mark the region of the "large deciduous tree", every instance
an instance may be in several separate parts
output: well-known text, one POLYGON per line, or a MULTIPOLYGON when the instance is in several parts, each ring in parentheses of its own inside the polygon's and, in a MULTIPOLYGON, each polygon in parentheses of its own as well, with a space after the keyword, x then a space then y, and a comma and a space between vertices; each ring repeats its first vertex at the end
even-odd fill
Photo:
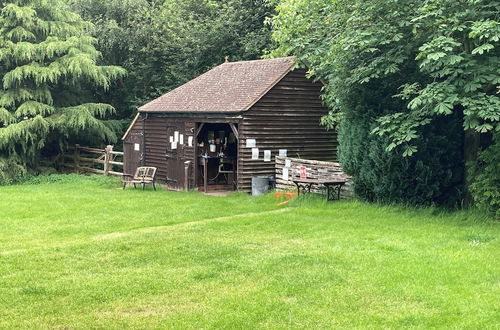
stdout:
POLYGON ((115 110, 109 104, 93 103, 93 91, 95 87, 107 89, 115 79, 124 75, 126 71, 120 67, 96 65, 100 54, 94 47, 96 40, 86 33, 91 24, 82 20, 80 16, 68 10, 64 2, 59 0, 14 0, 2 2, 0 13, 0 76, 2 85, 0 89, 0 151, 3 156, 19 157, 29 165, 33 165, 41 149, 49 143, 62 144, 69 138, 77 136, 92 137, 100 142, 107 140, 111 141, 117 139, 112 129, 101 120, 115 110))
POLYGON ((283 0, 278 7, 278 14, 274 21, 274 37, 279 46, 275 55, 296 54, 303 63, 311 68, 311 73, 326 82, 325 101, 333 111, 324 119, 324 123, 331 126, 340 122, 341 157, 346 167, 355 176, 358 192, 369 199, 396 200, 429 203, 449 199, 458 188, 458 180, 463 182, 464 152, 467 159, 473 161, 480 145, 480 134, 488 141, 492 131, 500 131, 500 105, 498 87, 500 81, 499 52, 500 26, 498 21, 500 6, 498 2, 486 0, 283 0))
POLYGON ((271 46, 271 26, 264 24, 265 19, 272 14, 273 10, 266 0, 229 0, 225 1, 203 0, 68 0, 74 10, 81 14, 83 18, 94 23, 93 35, 99 38, 97 46, 106 62, 123 66, 129 73, 120 85, 101 98, 112 102, 119 110, 118 115, 124 118, 130 117, 137 107, 169 90, 174 88, 221 63, 227 54, 231 61, 257 59, 271 46))

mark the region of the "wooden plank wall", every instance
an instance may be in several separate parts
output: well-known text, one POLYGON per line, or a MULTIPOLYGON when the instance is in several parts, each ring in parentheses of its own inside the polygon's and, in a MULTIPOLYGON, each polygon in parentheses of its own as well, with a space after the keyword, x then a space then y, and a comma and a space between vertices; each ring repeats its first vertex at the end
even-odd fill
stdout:
MULTIPOLYGON (((132 128, 130 132, 134 132, 141 133, 144 122, 144 137, 145 146, 141 146, 141 150, 143 150, 144 166, 152 166, 157 167, 157 177, 160 182, 165 182, 167 175, 167 166, 166 155, 167 145, 169 141, 167 134, 167 125, 174 123, 179 124, 180 133, 185 135, 185 140, 187 144, 187 136, 193 135, 195 127, 195 122, 190 118, 169 118, 160 116, 150 113, 147 119, 143 122, 143 115, 141 115, 132 128)), ((194 189, 194 156, 195 148, 185 145, 181 157, 180 161, 191 160, 192 162, 189 175, 189 187, 194 189)))
MULTIPOLYGON (((348 181, 346 185, 341 191, 341 195, 345 197, 352 195, 352 182, 350 177, 344 173, 340 163, 336 162, 327 162, 314 160, 285 157, 275 157, 276 189, 285 191, 296 190, 296 186, 292 181, 292 177, 300 177, 299 168, 302 166, 306 167, 307 173, 307 177, 313 179, 318 177, 318 172, 314 170, 319 168, 326 171, 320 175, 334 177, 348 181), (283 169, 285 166, 285 161, 286 159, 290 160, 289 175, 288 181, 283 179, 283 169)), ((324 187, 315 186, 313 191, 324 193, 324 187)))
POLYGON ((273 175, 275 171, 275 158, 278 154, 279 149, 287 149, 287 156, 327 161, 337 161, 337 141, 335 133, 326 131, 320 124, 321 117, 327 114, 328 110, 322 103, 320 96, 322 85, 306 78, 306 70, 299 69, 289 73, 248 111, 244 115, 239 131, 240 136, 239 145, 239 166, 238 189, 244 191, 251 191, 251 177, 258 175, 273 175), (246 139, 256 139, 259 150, 259 160, 251 160, 251 148, 246 147, 246 139), (271 150, 272 157, 270 162, 263 162, 263 150, 271 150))
POLYGON ((169 141, 168 139, 166 125, 167 127, 167 119, 150 115, 145 121, 145 135, 144 139, 145 145, 143 149, 145 151, 144 164, 146 166, 152 166, 157 168, 157 177, 159 181, 164 181, 167 175, 166 156, 166 148, 169 141))

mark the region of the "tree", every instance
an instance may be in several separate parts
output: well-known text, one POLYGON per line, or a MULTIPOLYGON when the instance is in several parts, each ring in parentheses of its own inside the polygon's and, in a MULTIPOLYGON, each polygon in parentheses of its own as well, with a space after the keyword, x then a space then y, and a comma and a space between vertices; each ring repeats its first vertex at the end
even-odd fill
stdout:
POLYGON ((107 104, 91 102, 93 98, 93 87, 109 88, 112 82, 125 74, 125 69, 113 66, 100 66, 96 64, 101 54, 93 47, 97 40, 87 34, 87 29, 91 28, 91 24, 82 20, 78 15, 68 10, 62 0, 16 0, 4 1, 0 13, 0 70, 2 86, 0 90, 0 151, 3 156, 20 157, 25 164, 34 165, 41 149, 48 144, 61 144, 73 137, 91 137, 99 141, 116 141, 116 135, 107 123, 101 120, 114 111, 113 107, 107 104))
POLYGON ((86 19, 96 24, 92 34, 99 38, 97 48, 102 52, 104 61, 125 67, 129 74, 118 87, 102 96, 102 100, 107 100, 119 109, 118 116, 122 118, 129 118, 135 112, 137 107, 157 97, 221 63, 226 55, 230 56, 230 61, 256 59, 263 54, 265 50, 271 48, 270 26, 264 24, 266 17, 272 15, 272 7, 264 0, 231 0, 225 1, 203 0, 163 0, 159 1, 139 0, 69 0, 72 7, 86 19))
MULTIPOLYGON (((486 135, 499 127, 500 111, 497 87, 499 82, 498 53, 499 28, 498 19, 499 3, 483 0, 406 0, 402 1, 388 0, 349 1, 345 0, 284 0, 277 7, 278 14, 273 21, 274 29, 273 36, 278 45, 275 55, 296 54, 302 63, 311 68, 311 74, 326 82, 325 101, 333 110, 322 122, 331 127, 340 122, 341 158, 358 180, 358 187, 367 188, 365 196, 390 196, 392 189, 411 192, 416 185, 402 181, 392 181, 393 188, 376 193, 385 176, 405 168, 404 163, 416 163, 418 159, 438 172, 450 165, 443 162, 453 160, 450 177, 465 176, 456 172, 463 169, 462 144, 470 151, 471 139, 476 153, 479 145, 477 137, 463 141, 465 135, 476 132, 486 135), (376 154, 399 159, 398 166, 371 176, 373 183, 366 186, 369 180, 356 177, 364 169, 381 169, 386 162, 381 162, 375 167, 376 155, 371 156, 361 151, 375 141, 382 146, 376 154), (437 149, 434 142, 442 139, 451 142, 437 149), (457 119, 464 129, 456 135, 457 119), (353 152, 353 145, 359 147, 360 153, 353 152), (361 126, 360 117, 364 117, 365 124, 361 126), (443 155, 436 158, 436 152, 443 155)), ((456 178, 439 187, 441 193, 457 189, 456 178)), ((401 171, 417 182, 423 179, 410 170, 401 171)), ((432 196, 426 202, 436 202, 432 196)))

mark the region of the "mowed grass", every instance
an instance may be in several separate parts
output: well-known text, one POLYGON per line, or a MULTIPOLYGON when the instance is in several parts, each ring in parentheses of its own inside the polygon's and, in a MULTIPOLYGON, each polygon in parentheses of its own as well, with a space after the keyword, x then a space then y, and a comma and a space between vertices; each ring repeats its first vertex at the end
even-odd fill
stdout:
POLYGON ((500 327, 500 223, 473 212, 446 213, 432 208, 417 209, 374 205, 353 201, 326 203, 319 199, 306 199, 279 206, 273 196, 253 197, 240 193, 221 198, 183 192, 120 190, 118 181, 97 177, 73 176, 58 177, 62 182, 0 187, 0 328, 122 329, 127 328, 223 328, 230 329, 253 328, 282 329, 291 328, 449 328, 492 329, 500 327))

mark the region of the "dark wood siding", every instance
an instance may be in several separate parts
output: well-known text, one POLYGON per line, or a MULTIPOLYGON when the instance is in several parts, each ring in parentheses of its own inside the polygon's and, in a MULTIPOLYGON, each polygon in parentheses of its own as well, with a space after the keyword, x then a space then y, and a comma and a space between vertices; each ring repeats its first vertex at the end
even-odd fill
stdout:
MULTIPOLYGON (((131 132, 142 133, 142 126, 144 121, 144 140, 145 144, 143 162, 147 166, 154 166, 158 168, 158 180, 164 181, 167 175, 166 160, 166 153, 168 141, 167 126, 172 122, 183 123, 182 132, 187 142, 187 137, 194 134, 197 122, 228 122, 239 123, 238 189, 244 191, 251 191, 251 177, 258 175, 273 175, 275 171, 275 157, 280 149, 287 149, 287 155, 296 158, 303 158, 324 161, 337 161, 337 138, 335 133, 326 131, 324 127, 320 126, 320 118, 329 112, 320 99, 322 83, 316 83, 306 78, 306 70, 299 69, 289 73, 253 106, 240 117, 213 116, 208 119, 201 114, 192 113, 183 117, 173 116, 169 117, 165 114, 150 114, 143 122, 144 113, 131 128, 131 132), (259 160, 251 160, 251 148, 246 148, 245 143, 248 138, 256 139, 259 150, 259 160), (263 150, 271 150, 272 157, 270 162, 263 162, 263 150)), ((189 177, 189 188, 195 188, 195 147, 188 148, 185 144, 183 152, 183 161, 188 160, 192 161, 189 177)))
POLYGON ((278 153, 279 149, 287 149, 287 156, 328 161, 337 160, 337 142, 335 133, 326 131, 324 127, 320 126, 320 120, 328 111, 321 101, 320 97, 322 85, 306 78, 306 70, 299 69, 289 73, 251 108, 244 115, 240 128, 238 189, 244 191, 251 191, 251 177, 258 175, 272 175, 276 172, 274 158, 278 153), (259 150, 259 160, 251 160, 251 149, 245 146, 246 139, 255 139, 259 150), (263 150, 271 150, 272 157, 270 162, 263 162, 263 150))
POLYGON ((166 156, 167 146, 169 139, 167 132, 167 126, 172 123, 179 125, 180 134, 184 134, 185 138, 185 143, 180 154, 182 162, 186 160, 192 161, 189 176, 189 187, 193 188, 195 183, 194 178, 194 156, 195 148, 187 146, 187 137, 194 135, 195 127, 195 121, 191 118, 171 118, 154 114, 149 114, 146 119, 144 114, 141 115, 132 127, 128 135, 124 140, 127 141, 133 133, 137 133, 142 134, 143 130, 143 122, 144 124, 144 134, 143 143, 145 143, 145 148, 141 146, 141 150, 144 151, 142 162, 143 166, 152 166, 157 167, 157 178, 160 182, 164 183, 167 177, 167 165, 166 156))

